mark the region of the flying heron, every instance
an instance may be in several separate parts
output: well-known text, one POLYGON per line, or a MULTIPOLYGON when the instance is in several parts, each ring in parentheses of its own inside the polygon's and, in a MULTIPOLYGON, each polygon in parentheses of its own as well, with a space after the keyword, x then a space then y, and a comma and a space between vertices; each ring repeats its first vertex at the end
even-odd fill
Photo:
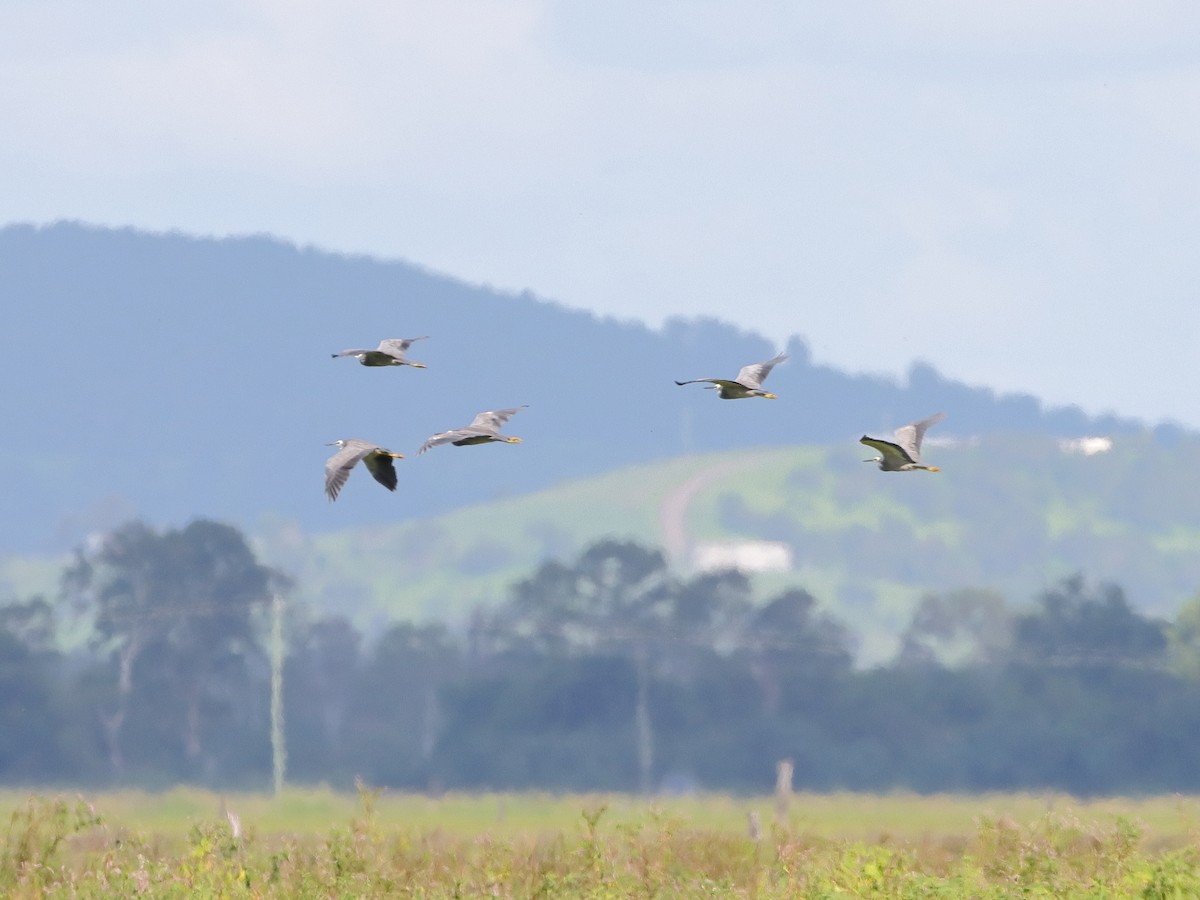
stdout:
POLYGON ((328 445, 337 447, 338 451, 325 462, 325 490, 330 502, 334 501, 349 477, 351 470, 361 460, 375 480, 391 491, 396 491, 397 479, 393 460, 404 458, 403 454, 392 452, 373 443, 356 439, 340 439, 328 445))
POLYGON ((768 399, 776 399, 776 395, 762 389, 762 383, 774 367, 788 357, 784 352, 765 362, 745 366, 741 368, 736 378, 731 380, 712 378, 697 379, 686 381, 675 381, 680 386, 693 383, 710 382, 708 389, 716 389, 721 399, 739 399, 751 397, 762 397, 768 399))
POLYGON ((418 455, 424 453, 434 447, 449 443, 458 446, 463 446, 493 442, 521 443, 520 437, 501 435, 498 430, 514 415, 527 405, 522 406, 478 413, 468 426, 435 434, 425 441, 418 451, 418 455))
POLYGON ((920 447, 926 430, 944 418, 944 413, 939 412, 927 418, 902 426, 895 431, 895 442, 863 436, 859 442, 877 450, 883 455, 863 461, 877 463, 882 471, 911 471, 916 470, 941 471, 938 467, 922 465, 920 457, 920 447))
POLYGON ((416 368, 426 368, 425 364, 410 361, 405 355, 410 346, 416 341, 428 338, 428 335, 414 338, 392 339, 383 339, 375 350, 363 349, 348 349, 332 354, 332 357, 354 357, 364 366, 378 367, 387 366, 402 366, 406 365, 416 368))

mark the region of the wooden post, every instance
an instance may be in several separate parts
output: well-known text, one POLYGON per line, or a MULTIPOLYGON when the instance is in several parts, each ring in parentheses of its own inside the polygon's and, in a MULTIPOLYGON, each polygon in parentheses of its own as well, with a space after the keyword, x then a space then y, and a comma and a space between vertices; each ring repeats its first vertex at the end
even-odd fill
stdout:
POLYGON ((778 760, 776 767, 776 782, 775 789, 777 818, 781 821, 786 821, 793 791, 793 782, 794 766, 792 758, 778 760))
POLYGON ((636 684, 635 713, 635 724, 640 792, 645 795, 652 793, 653 782, 652 778, 654 755, 653 729, 650 715, 648 697, 649 663, 645 646, 640 644, 636 650, 635 666, 636 684))
POLYGON ((273 787, 275 796, 280 795, 284 785, 286 765, 286 754, 283 711, 283 670, 284 654, 283 621, 284 602, 282 596, 276 594, 272 603, 272 622, 270 652, 271 676, 270 717, 270 732, 272 752, 273 787))

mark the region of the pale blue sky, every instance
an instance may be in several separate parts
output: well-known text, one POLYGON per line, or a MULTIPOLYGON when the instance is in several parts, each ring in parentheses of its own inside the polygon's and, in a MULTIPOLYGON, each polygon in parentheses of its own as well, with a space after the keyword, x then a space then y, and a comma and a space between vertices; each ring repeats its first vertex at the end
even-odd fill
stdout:
POLYGON ((672 315, 717 315, 783 342, 790 333, 805 336, 818 360, 851 370, 900 374, 918 358, 973 384, 1030 391, 1050 401, 1200 426, 1200 6, 1190 2, 900 2, 817 4, 764 0, 591 3, 484 0, 314 2, 271 0, 208 2, 9 0, 0 9, 0 222, 72 220, 219 235, 268 232, 300 243, 407 260, 454 276, 655 324, 672 315))

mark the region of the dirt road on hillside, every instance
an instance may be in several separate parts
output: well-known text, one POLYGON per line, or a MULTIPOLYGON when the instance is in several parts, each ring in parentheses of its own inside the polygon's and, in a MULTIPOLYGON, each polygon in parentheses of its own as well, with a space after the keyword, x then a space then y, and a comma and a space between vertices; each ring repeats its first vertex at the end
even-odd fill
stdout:
POLYGON ((670 562, 676 565, 686 565, 688 546, 686 527, 686 516, 689 505, 700 492, 714 483, 753 466, 761 461, 761 456, 756 456, 714 464, 693 475, 670 492, 660 505, 659 518, 664 550, 670 562))

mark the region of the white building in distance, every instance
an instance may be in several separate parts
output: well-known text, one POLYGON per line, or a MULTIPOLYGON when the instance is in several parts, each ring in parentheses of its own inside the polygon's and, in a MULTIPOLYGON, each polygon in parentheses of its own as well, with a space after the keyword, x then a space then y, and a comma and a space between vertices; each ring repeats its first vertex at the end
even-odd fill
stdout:
POLYGON ((1058 445, 1061 452, 1089 456, 1110 451, 1113 446, 1113 441, 1110 437, 1094 436, 1088 436, 1079 438, 1058 440, 1058 445))
POLYGON ((699 543, 692 548, 691 562, 694 569, 703 572, 712 572, 734 569, 744 573, 787 572, 793 568, 792 550, 786 543, 771 541, 725 541, 699 543))

